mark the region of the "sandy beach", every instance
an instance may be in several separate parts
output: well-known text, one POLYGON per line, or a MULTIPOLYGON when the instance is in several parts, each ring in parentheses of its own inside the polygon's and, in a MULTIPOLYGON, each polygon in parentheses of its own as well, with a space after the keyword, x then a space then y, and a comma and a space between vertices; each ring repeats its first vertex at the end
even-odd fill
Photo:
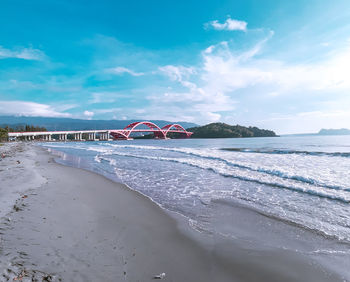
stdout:
MULTIPOLYGON (((164 273, 161 281, 347 281, 345 276, 336 271, 336 267, 329 266, 320 259, 315 259, 275 248, 259 248, 259 241, 249 246, 241 246, 239 242, 193 231, 185 219, 165 211, 149 199, 123 185, 91 172, 58 164, 54 160, 53 156, 43 149, 27 143, 12 143, 0 147, 0 154, 4 155, 0 163, 1 227, 0 268, 0 281, 20 280, 25 281, 153 281, 157 275, 164 273)), ((245 230, 250 226, 250 237, 277 241, 288 236, 282 232, 292 232, 293 227, 286 228, 283 224, 275 224, 276 232, 264 228, 266 221, 257 214, 247 211, 242 207, 237 207, 233 210, 238 216, 231 220, 235 228, 245 230), (255 222, 260 229, 261 236, 254 233, 255 222)), ((337 266, 343 271, 346 267, 348 258, 337 266)), ((221 224, 218 217, 216 224, 221 224)), ((305 234, 306 241, 310 235, 305 234)))

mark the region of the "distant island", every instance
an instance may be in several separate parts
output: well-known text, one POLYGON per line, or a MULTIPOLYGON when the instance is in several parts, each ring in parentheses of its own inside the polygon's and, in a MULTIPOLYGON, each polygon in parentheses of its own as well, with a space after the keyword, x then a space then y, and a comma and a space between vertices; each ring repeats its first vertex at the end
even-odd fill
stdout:
POLYGON ((189 128, 186 130, 193 132, 192 138, 236 138, 259 137, 277 137, 276 133, 270 130, 260 129, 256 127, 246 127, 238 125, 231 125, 224 123, 211 123, 206 125, 189 128))
POLYGON ((341 129, 321 129, 318 133, 318 135, 350 135, 350 130, 348 129, 343 128, 341 129))

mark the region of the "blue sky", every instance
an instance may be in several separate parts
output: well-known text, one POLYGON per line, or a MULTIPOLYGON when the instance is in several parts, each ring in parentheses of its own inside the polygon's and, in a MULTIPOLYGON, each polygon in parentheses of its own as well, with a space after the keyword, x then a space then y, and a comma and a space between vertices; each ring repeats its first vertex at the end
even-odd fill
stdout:
POLYGON ((170 1, 164 0, 142 1, 69 1, 63 0, 31 1, 2 0, 0 13, 0 115, 54 116, 93 119, 163 119, 171 121, 188 121, 200 124, 219 121, 231 124, 253 125, 274 130, 279 133, 315 132, 322 128, 350 127, 350 6, 347 0, 327 1, 315 0, 299 1, 246 1, 170 1))

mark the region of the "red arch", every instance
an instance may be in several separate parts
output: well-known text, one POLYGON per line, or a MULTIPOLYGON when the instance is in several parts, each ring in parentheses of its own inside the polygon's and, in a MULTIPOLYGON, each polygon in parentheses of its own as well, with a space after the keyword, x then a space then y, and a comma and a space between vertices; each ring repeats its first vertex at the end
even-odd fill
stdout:
POLYGON ((128 139, 128 136, 123 133, 125 132, 122 132, 118 130, 119 131, 110 131, 110 135, 111 135, 116 139, 123 140, 128 139))
POLYGON ((151 122, 145 121, 141 122, 136 122, 129 124, 126 128, 125 126, 124 130, 131 130, 129 131, 128 132, 128 138, 132 132, 140 125, 145 125, 153 131, 155 139, 156 138, 165 139, 165 137, 164 133, 161 129, 160 127, 159 127, 155 124, 151 122))
POLYGON ((164 132, 165 139, 166 138, 169 131, 171 130, 171 132, 177 132, 182 134, 186 136, 187 138, 191 136, 194 133, 186 131, 181 125, 177 124, 169 124, 162 127, 162 131, 164 132), (172 128, 175 128, 175 130, 172 130, 172 128))
POLYGON ((141 122, 136 122, 132 123, 127 126, 122 130, 118 131, 111 131, 111 134, 114 138, 119 139, 128 139, 133 131, 139 126, 142 125, 146 125, 149 129, 153 131, 155 138, 164 139, 165 139, 165 137, 164 133, 161 129, 160 127, 159 127, 155 124, 151 122, 145 121, 141 122))
MULTIPOLYGON (((162 139, 166 139, 169 132, 176 132, 181 134, 186 137, 189 137, 194 133, 186 131, 181 125, 177 124, 168 124, 161 128, 159 127, 155 124, 151 122, 145 121, 141 121, 143 122, 136 122, 132 123, 127 126, 122 130, 111 130, 110 133, 115 139, 129 139, 130 136, 133 131, 135 131, 138 126, 142 125, 146 125, 150 130, 147 130, 154 133, 154 137, 157 138, 162 139)), ((138 132, 142 132, 142 130, 138 130, 138 132)))

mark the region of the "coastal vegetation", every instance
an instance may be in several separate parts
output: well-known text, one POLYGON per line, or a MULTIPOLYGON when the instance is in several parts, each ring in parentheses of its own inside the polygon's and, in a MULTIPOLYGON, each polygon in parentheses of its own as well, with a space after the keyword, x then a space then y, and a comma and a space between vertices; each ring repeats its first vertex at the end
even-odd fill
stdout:
POLYGON ((5 141, 7 140, 7 136, 8 130, 7 132, 4 128, 0 128, 0 143, 1 141, 5 141))
POLYGON ((276 133, 270 130, 260 129, 256 127, 248 127, 237 125, 231 125, 224 123, 212 123, 202 126, 188 128, 187 131, 193 132, 192 138, 236 138, 257 137, 277 137, 276 133))
POLYGON ((6 141, 8 138, 8 133, 11 132, 39 132, 46 131, 48 130, 44 127, 29 125, 20 125, 13 128, 12 128, 8 126, 2 127, 0 127, 0 141, 6 141))

